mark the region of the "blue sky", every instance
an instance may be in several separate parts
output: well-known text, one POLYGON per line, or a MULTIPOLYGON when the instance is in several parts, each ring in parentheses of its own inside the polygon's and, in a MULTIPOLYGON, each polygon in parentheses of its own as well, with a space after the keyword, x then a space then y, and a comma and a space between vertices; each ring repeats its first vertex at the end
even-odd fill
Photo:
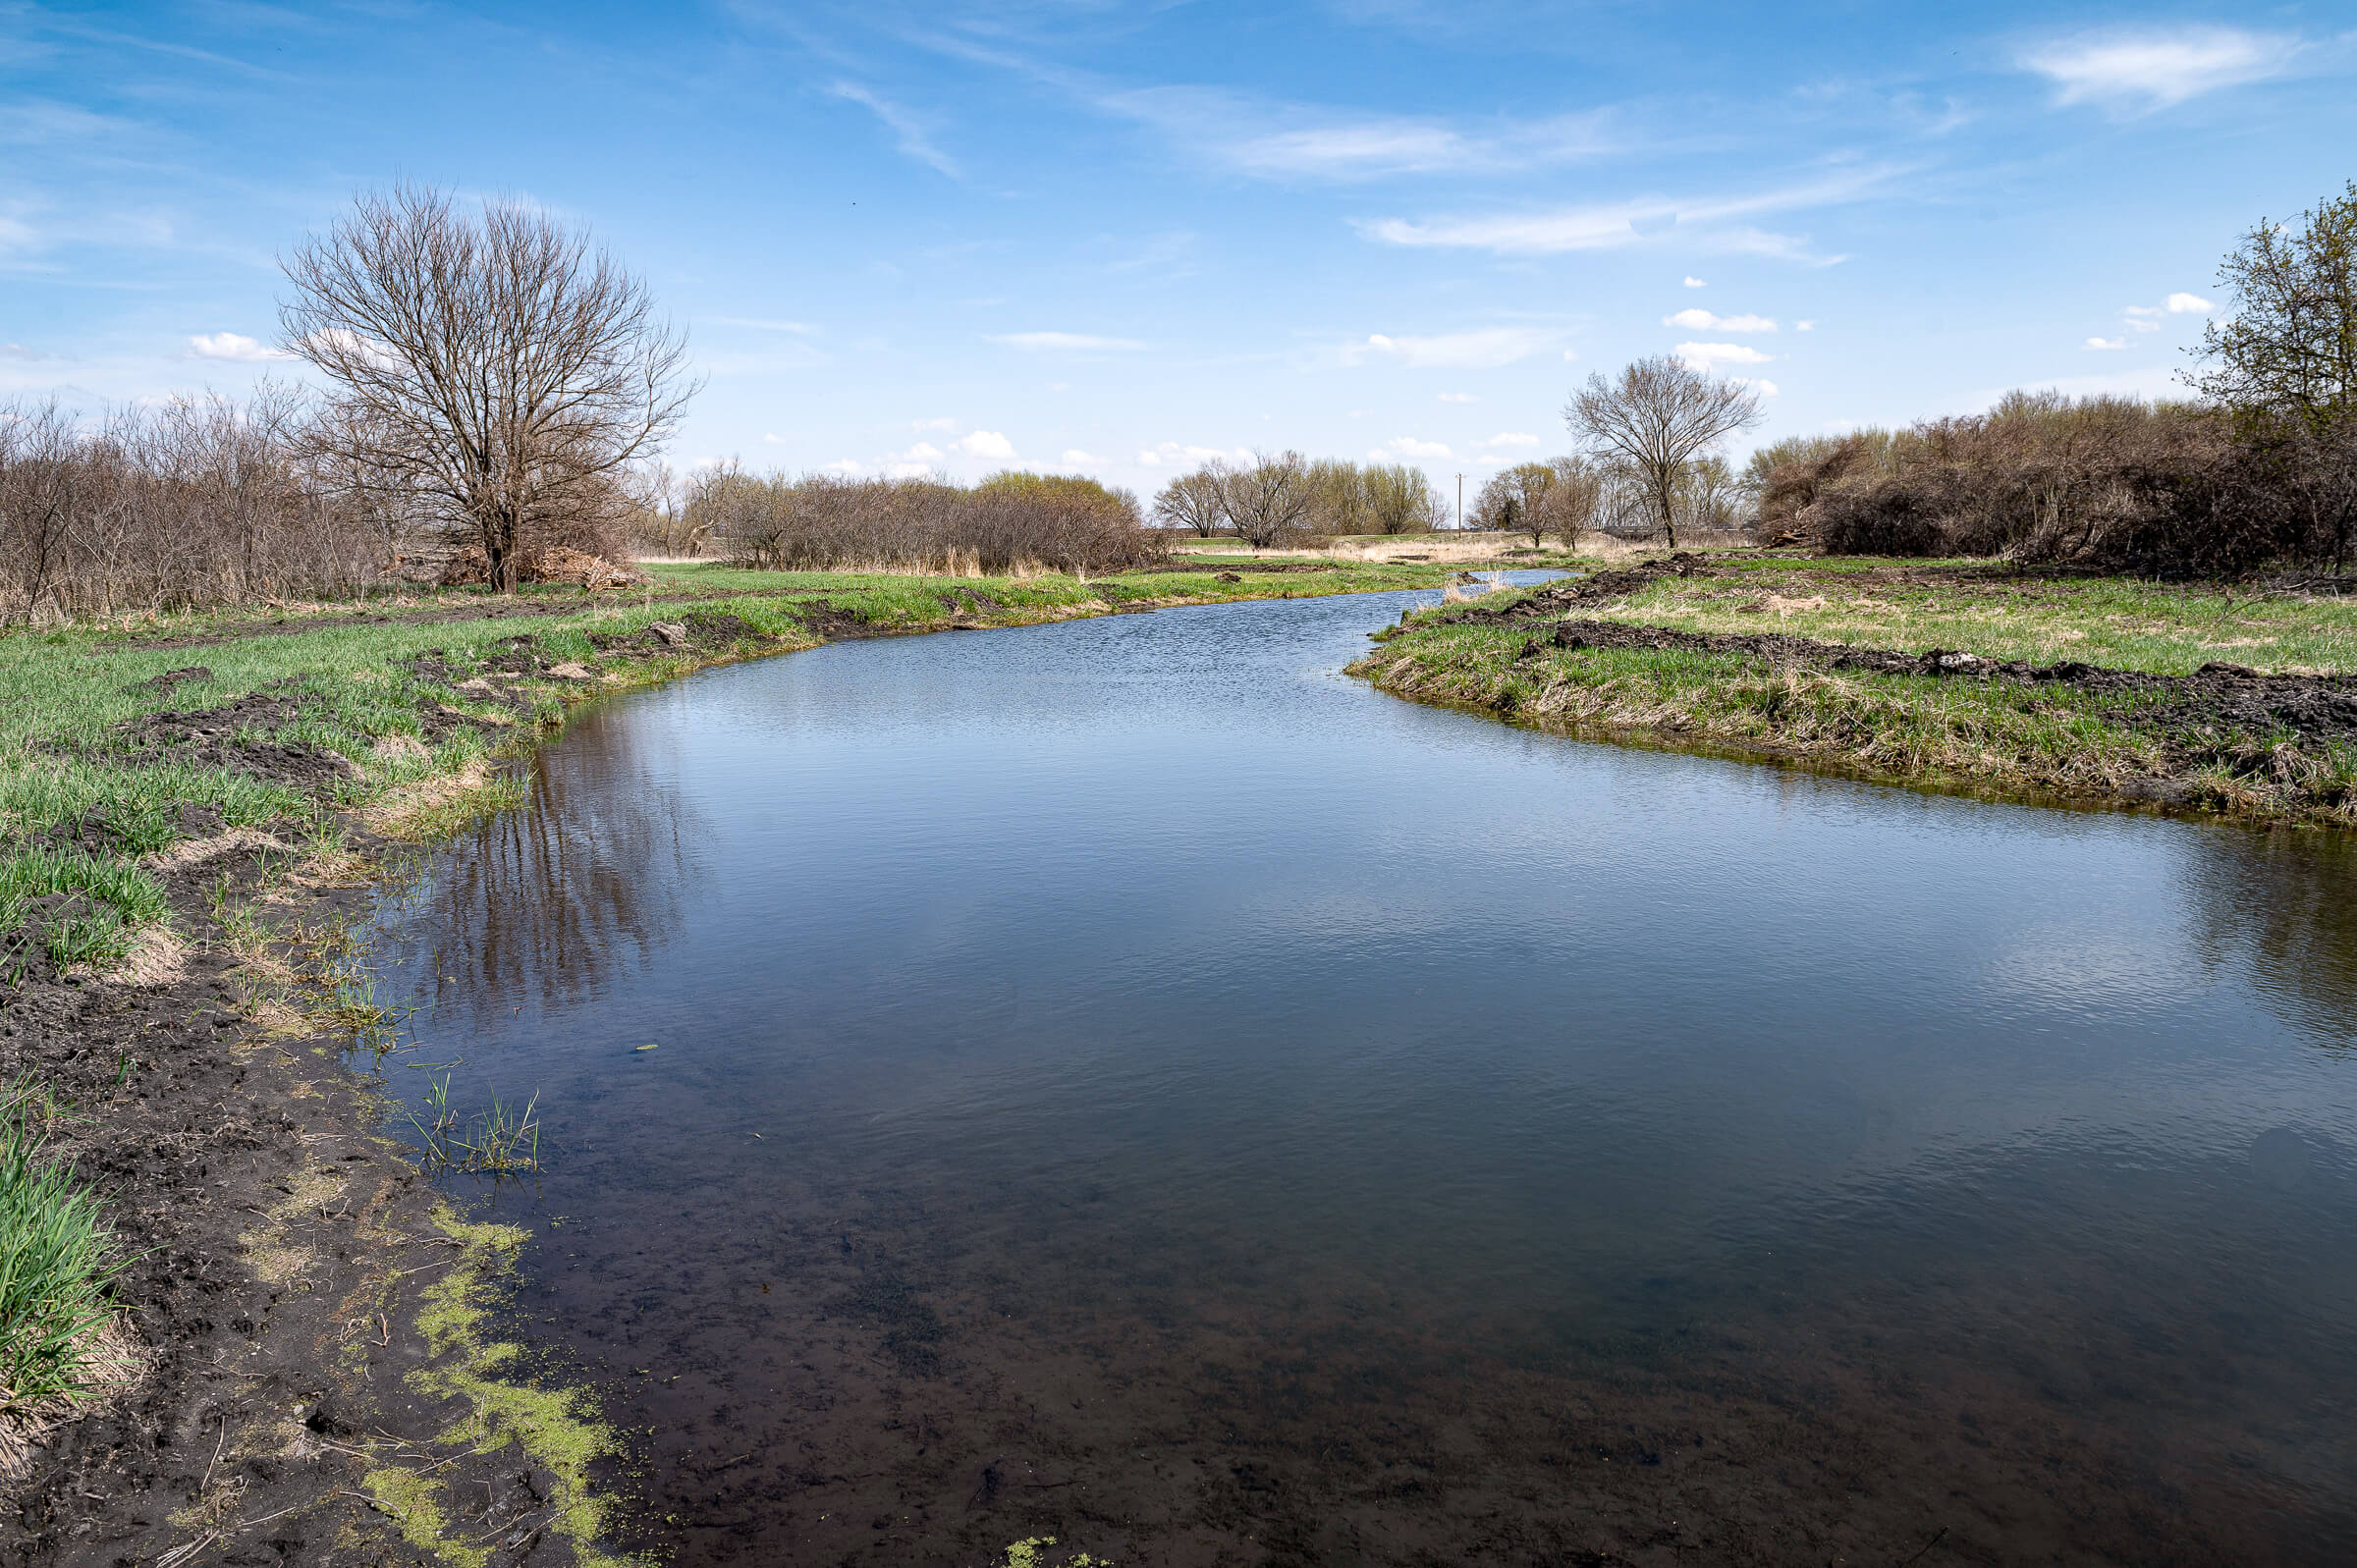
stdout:
POLYGON ((246 384, 273 371, 277 251, 397 175, 537 203, 584 224, 652 282, 709 378, 673 456, 791 468, 1081 470, 1148 492, 1198 455, 1262 446, 1419 461, 1442 479, 1564 449, 1561 407, 1577 379, 1666 351, 1773 387, 1761 438, 1970 409, 2014 385, 2163 394, 2206 315, 2220 253, 2260 216, 2288 217, 2357 176, 2357 11, 2348 6, 1569 5, 1397 0, 1285 8, 1204 4, 506 6, 198 4, 67 8, 0 2, 0 396, 56 392, 81 406, 246 384))

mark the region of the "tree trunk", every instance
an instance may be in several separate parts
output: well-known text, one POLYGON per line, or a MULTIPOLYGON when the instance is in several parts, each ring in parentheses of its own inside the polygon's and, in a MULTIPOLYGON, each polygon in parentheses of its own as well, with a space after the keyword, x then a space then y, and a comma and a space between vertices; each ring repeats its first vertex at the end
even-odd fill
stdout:
POLYGON ((1670 475, 1657 476, 1655 487, 1670 550, 1674 551, 1677 547, 1674 525, 1674 514, 1670 475))

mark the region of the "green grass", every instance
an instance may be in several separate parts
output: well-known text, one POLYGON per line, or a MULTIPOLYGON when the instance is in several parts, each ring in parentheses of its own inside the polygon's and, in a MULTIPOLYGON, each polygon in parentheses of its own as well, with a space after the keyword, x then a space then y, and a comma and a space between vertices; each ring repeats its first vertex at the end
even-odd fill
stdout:
POLYGON ((2357 600, 2264 596, 2228 585, 2165 584, 2131 578, 2048 578, 2015 575, 1977 562, 1907 562, 1863 558, 1806 559, 1733 555, 1714 560, 1715 577, 1663 578, 1622 602, 1582 615, 1713 633, 1778 631, 1842 644, 1917 651, 1934 646, 2040 664, 2068 659, 2108 667, 2186 675, 2215 660, 2267 671, 2334 672, 2357 669, 2357 600))
POLYGON ((56 1110, 28 1081, 20 1079, 0 1090, 0 1409, 24 1413, 86 1394, 93 1379, 86 1356, 92 1335, 110 1317, 108 1287, 120 1265, 94 1196, 75 1184, 71 1169, 43 1159, 46 1129, 56 1110))
MULTIPOLYGON (((1480 708, 1524 724, 1737 748, 1800 759, 1895 781, 2147 799, 2164 783, 2193 803, 2254 816, 2357 826, 2357 751, 2289 734, 2191 725, 2158 711, 2166 694, 2101 694, 2063 683, 1950 678, 1794 667, 1742 651, 1533 647, 1545 622, 1501 625, 1425 613, 1352 668, 1384 689, 1409 698, 1480 708)), ((1974 585, 1872 586, 1873 597, 1911 604, 1905 639, 1834 613, 1837 579, 1902 564, 1733 561, 1722 577, 1660 582, 1626 600, 1578 609, 1580 617, 1712 632, 1781 630, 1777 618, 1730 606, 1764 596, 1827 598, 1828 610, 1791 612, 1788 630, 1823 641, 1916 650, 1935 645, 2000 658, 2051 662, 2056 642, 2079 661, 2181 674, 2215 658, 2248 663, 2215 647, 2221 613, 2267 626, 2302 667, 2336 650, 2357 625, 2357 609, 2332 601, 2275 600, 2229 609, 2222 593, 2189 593, 2119 580, 1998 585, 1994 616, 1974 585)))

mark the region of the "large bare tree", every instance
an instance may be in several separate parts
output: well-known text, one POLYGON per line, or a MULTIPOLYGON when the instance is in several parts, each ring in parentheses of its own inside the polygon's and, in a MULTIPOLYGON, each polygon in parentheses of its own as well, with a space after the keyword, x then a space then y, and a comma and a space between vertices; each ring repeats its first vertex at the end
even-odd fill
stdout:
POLYGON ((494 587, 510 592, 532 545, 612 508, 621 469, 662 444, 696 387, 685 377, 685 339, 657 316, 648 287, 576 229, 520 205, 487 201, 478 215, 461 212, 447 192, 407 183, 359 197, 351 215, 298 246, 283 264, 294 293, 279 311, 287 349, 325 375, 343 411, 318 429, 358 445, 344 457, 373 489, 427 512, 482 548, 494 587))
POLYGON ((1762 417, 1756 394, 1741 386, 1701 372, 1673 357, 1665 355, 1634 360, 1615 380, 1594 373, 1565 409, 1566 422, 1599 460, 1625 465, 1638 479, 1666 530, 1671 547, 1675 549, 1676 500, 1686 463, 1762 417))
POLYGON ((1215 460, 1171 481, 1154 500, 1153 513, 1161 526, 1189 529, 1200 537, 1213 537, 1228 523, 1225 495, 1230 473, 1225 463, 1215 460))
POLYGON ((1224 489, 1226 510, 1229 519, 1245 542, 1256 548, 1272 548, 1302 528, 1318 497, 1311 467, 1301 454, 1290 450, 1276 454, 1255 451, 1252 464, 1230 469, 1224 489))

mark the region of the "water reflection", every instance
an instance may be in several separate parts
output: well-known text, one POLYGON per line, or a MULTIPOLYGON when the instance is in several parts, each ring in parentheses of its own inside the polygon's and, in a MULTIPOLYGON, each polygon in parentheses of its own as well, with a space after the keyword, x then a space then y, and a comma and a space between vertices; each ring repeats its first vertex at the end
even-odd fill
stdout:
POLYGON ((540 753, 530 762, 528 805, 480 822, 433 865, 429 885, 411 894, 433 909, 432 988, 438 1031, 481 1030, 526 1001, 546 1013, 596 1000, 627 974, 645 971, 681 930, 709 832, 708 818, 677 779, 674 761, 654 753, 610 709, 592 709, 574 721, 562 745, 540 753))
POLYGON ((2205 836, 2187 880, 2198 926, 2198 946, 2206 961, 2249 973, 2273 1007, 2319 1044, 2342 1050, 2357 1044, 2357 836, 2309 830, 2221 830, 2205 836))
POLYGON ((1952 1561, 2331 1561, 2348 1533, 2357 1433, 2352 1063, 2307 1043, 2345 1009, 2345 858, 2222 829, 1940 798, 1706 759, 1581 745, 1387 699, 1335 674, 1398 600, 1232 606, 998 633, 836 647, 702 676, 588 715, 545 760, 537 811, 457 853, 411 925, 445 964, 411 974, 471 1010, 478 1057, 541 1098, 556 1161, 542 1192, 498 1195, 537 1227, 520 1309, 612 1381, 619 1416, 649 1433, 640 1480, 683 1561, 977 1562, 1035 1533, 1131 1564, 1232 1561, 1904 1561, 1940 1533, 1952 1561))

